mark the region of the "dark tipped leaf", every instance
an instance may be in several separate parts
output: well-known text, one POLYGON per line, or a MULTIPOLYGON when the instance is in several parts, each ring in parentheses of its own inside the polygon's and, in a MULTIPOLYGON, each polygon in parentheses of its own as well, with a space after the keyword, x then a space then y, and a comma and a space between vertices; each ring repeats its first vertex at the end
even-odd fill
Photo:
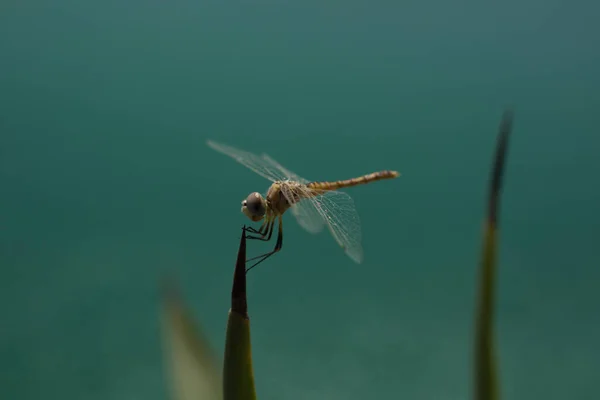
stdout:
POLYGON ((232 290, 232 303, 228 319, 226 338, 223 377, 223 386, 224 400, 256 400, 253 372, 250 335, 250 323, 247 311, 246 282, 246 246, 245 229, 243 229, 234 275, 232 290))
POLYGON ((484 227, 483 253, 480 268, 479 294, 477 308, 476 318, 474 374, 474 400, 497 400, 499 395, 493 334, 495 278, 499 205, 505 161, 507 153, 509 136, 512 129, 513 114, 511 110, 507 110, 503 115, 499 131, 489 190, 487 216, 484 227))

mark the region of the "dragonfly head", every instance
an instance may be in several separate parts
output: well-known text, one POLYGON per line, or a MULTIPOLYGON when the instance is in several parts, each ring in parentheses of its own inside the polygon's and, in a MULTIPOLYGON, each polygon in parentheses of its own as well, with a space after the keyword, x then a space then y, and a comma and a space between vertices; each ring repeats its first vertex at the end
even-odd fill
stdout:
POLYGON ((250 194, 247 198, 242 201, 242 206, 241 211, 250 219, 255 222, 262 220, 264 218, 266 211, 266 202, 262 195, 258 191, 250 194))

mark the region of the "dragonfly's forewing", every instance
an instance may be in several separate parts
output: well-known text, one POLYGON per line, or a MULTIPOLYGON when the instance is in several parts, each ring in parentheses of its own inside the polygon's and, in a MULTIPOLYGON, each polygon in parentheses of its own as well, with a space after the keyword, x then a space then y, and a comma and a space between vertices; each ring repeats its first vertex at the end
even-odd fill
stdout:
POLYGON ((283 175, 290 180, 305 184, 309 183, 309 181, 284 167, 268 155, 263 152, 262 157, 272 168, 276 169, 283 175))
POLYGON ((287 177, 278 169, 272 165, 269 161, 262 157, 255 154, 226 145, 215 142, 209 139, 206 144, 213 149, 234 159, 243 165, 272 182, 280 180, 285 180, 287 177))

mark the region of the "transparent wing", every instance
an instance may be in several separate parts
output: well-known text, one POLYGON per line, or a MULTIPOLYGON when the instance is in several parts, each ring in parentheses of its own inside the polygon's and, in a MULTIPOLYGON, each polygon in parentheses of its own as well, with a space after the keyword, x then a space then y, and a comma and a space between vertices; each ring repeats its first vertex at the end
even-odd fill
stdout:
POLYGON ((292 172, 284 167, 276 161, 266 154, 262 153, 262 158, 266 161, 274 168, 278 169, 280 172, 291 180, 301 183, 305 184, 309 183, 309 181, 299 176, 293 172, 292 172))
MULTIPOLYGON (((299 225, 307 231, 314 234, 321 232, 325 225, 325 221, 321 215, 311 203, 310 201, 306 200, 295 202, 294 197, 284 186, 281 191, 291 204, 290 210, 296 219, 299 225)), ((305 184, 310 182, 306 179, 301 177, 287 169, 269 156, 263 153, 262 155, 263 159, 270 163, 275 168, 279 170, 283 174, 289 177, 290 180, 305 184)))
POLYGON ((301 200, 298 204, 301 204, 306 207, 310 206, 321 216, 321 220, 325 221, 330 231, 338 244, 343 248, 345 252, 351 259, 360 264, 363 259, 362 236, 360 218, 351 197, 346 193, 339 191, 328 191, 319 196, 301 200))
POLYGON ((325 222, 322 217, 314 207, 309 200, 306 200, 295 203, 290 209, 292 213, 295 217, 299 225, 307 231, 312 234, 316 234, 322 231, 324 226, 325 226, 325 222))
POLYGON ((325 219, 332 234, 340 246, 343 248, 347 255, 357 263, 361 263, 363 259, 362 237, 360 217, 359 216, 352 199, 347 193, 339 191, 329 191, 322 195, 314 198, 310 200, 325 219))
POLYGON ((213 149, 219 152, 229 156, 253 171, 267 179, 273 182, 280 180, 284 180, 288 178, 283 171, 279 169, 274 165, 272 164, 270 160, 252 153, 245 151, 223 144, 218 143, 208 139, 207 145, 213 149))
POLYGON ((307 231, 314 234, 321 232, 325 224, 325 222, 322 216, 308 198, 300 201, 294 201, 295 197, 287 186, 282 186, 281 190, 284 196, 287 198, 291 205, 290 210, 295 217, 299 225, 307 231))

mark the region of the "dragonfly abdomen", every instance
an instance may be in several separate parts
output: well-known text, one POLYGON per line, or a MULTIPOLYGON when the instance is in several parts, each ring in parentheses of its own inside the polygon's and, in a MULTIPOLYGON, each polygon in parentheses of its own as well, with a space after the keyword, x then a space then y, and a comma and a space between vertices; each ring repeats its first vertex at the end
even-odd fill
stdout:
POLYGON ((313 182, 306 184, 307 188, 322 190, 333 190, 365 184, 380 180, 396 178, 400 176, 400 173, 396 171, 384 170, 345 180, 333 181, 313 182))

